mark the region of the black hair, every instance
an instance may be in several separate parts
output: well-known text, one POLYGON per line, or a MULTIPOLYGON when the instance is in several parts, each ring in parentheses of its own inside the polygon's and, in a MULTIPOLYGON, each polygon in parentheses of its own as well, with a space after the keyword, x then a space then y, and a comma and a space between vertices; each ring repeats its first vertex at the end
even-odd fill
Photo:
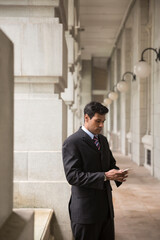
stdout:
POLYGON ((98 102, 93 101, 89 103, 85 106, 84 111, 84 115, 87 114, 89 114, 87 115, 91 118, 90 119, 95 115, 95 113, 101 114, 99 115, 104 115, 109 112, 109 109, 100 103, 98 102))

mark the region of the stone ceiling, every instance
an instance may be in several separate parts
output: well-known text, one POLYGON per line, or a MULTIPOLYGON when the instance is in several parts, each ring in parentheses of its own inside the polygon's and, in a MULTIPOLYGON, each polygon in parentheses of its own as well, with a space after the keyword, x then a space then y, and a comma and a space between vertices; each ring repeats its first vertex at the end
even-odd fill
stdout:
POLYGON ((134 0, 80 0, 80 24, 81 28, 84 28, 84 31, 81 31, 81 35, 82 59, 89 59, 92 57, 106 57, 108 58, 111 54, 113 48, 114 48, 116 40, 120 32, 129 9, 133 1, 134 0))

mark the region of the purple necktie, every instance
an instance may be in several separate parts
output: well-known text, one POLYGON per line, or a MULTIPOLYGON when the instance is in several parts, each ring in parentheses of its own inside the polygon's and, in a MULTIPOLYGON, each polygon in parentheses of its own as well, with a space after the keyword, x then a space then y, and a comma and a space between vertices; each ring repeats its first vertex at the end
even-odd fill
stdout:
POLYGON ((100 149, 100 144, 97 136, 93 136, 95 137, 93 139, 95 144, 99 151, 100 149))

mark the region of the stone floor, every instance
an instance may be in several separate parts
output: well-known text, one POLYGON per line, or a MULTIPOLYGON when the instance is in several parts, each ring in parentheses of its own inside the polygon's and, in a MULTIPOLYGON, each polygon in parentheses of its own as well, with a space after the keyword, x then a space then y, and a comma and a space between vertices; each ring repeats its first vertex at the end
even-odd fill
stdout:
POLYGON ((114 155, 117 161, 117 164, 119 167, 124 169, 130 167, 132 169, 127 180, 123 185, 118 188, 113 183, 113 198, 115 213, 115 222, 116 240, 160 240, 160 181, 152 177, 146 169, 142 166, 138 166, 134 163, 127 157, 123 157, 122 155, 115 153, 114 155))

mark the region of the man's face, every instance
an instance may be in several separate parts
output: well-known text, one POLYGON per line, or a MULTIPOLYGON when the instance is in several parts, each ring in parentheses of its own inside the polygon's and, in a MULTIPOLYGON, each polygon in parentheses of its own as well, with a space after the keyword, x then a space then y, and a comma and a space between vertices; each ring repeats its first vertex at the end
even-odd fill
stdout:
POLYGON ((85 125, 84 125, 86 129, 87 129, 95 135, 100 133, 103 127, 105 119, 105 115, 101 115, 97 113, 95 113, 95 114, 90 120, 90 116, 89 118, 88 114, 85 114, 85 125))

